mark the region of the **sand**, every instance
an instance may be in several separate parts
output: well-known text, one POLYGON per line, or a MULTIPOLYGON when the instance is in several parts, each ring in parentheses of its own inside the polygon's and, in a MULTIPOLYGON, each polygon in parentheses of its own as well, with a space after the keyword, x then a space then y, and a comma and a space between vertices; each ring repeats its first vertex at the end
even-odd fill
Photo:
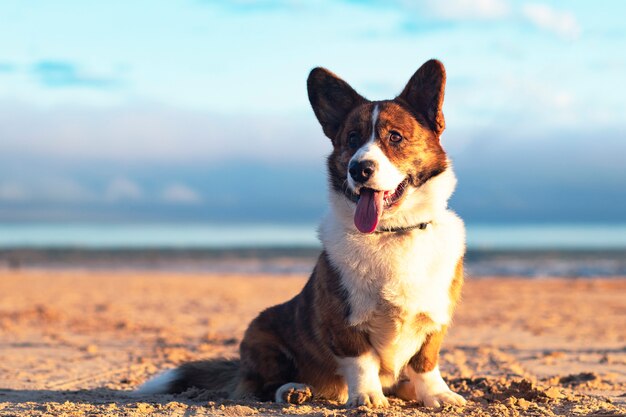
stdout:
POLYGON ((516 416, 520 415, 607 416, 626 416, 626 279, 596 279, 592 280, 483 278, 468 280, 460 306, 442 352, 442 373, 453 388, 468 399, 468 406, 433 410, 392 398, 389 410, 346 409, 335 403, 319 401, 299 406, 284 406, 270 403, 234 402, 221 399, 219 393, 194 390, 175 396, 132 397, 131 391, 153 374, 192 359, 237 355, 237 345, 249 320, 263 308, 287 299, 300 289, 306 278, 302 276, 218 276, 191 274, 85 271, 4 271, 0 271, 0 416, 18 415, 31 416, 56 415, 79 416, 125 415, 184 416, 220 415, 411 416, 435 415, 448 416, 516 416))

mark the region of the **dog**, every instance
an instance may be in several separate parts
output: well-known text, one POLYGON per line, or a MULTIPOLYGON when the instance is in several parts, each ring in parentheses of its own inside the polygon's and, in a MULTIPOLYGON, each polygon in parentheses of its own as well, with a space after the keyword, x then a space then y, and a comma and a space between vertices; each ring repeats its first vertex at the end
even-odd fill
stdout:
POLYGON ((389 404, 385 394, 418 401, 429 407, 439 407, 444 403, 464 405, 463 397, 451 391, 439 372, 439 350, 460 294, 464 278, 465 229, 462 220, 446 207, 456 185, 455 173, 439 139, 446 125, 442 109, 446 77, 443 63, 431 59, 417 70, 399 96, 391 100, 369 101, 357 93, 350 85, 328 70, 319 67, 312 70, 307 82, 309 100, 324 133, 332 142, 333 150, 327 160, 329 182, 330 208, 319 229, 323 250, 308 281, 300 293, 285 303, 266 309, 251 322, 241 342, 239 360, 220 359, 187 363, 144 384, 138 392, 146 394, 180 392, 192 387, 226 391, 232 399, 252 398, 297 404, 309 400, 313 396, 341 402, 349 406, 385 407, 389 404))

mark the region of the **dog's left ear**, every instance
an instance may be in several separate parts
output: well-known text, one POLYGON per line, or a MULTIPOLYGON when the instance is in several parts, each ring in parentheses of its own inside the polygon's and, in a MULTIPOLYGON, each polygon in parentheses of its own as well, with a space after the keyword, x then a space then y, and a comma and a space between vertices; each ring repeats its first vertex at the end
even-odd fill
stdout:
POLYGON ((445 120, 442 110, 446 78, 445 68, 441 62, 437 60, 429 60, 420 67, 411 78, 402 92, 398 97, 410 105, 412 109, 425 116, 430 126, 439 137, 445 128, 445 120))

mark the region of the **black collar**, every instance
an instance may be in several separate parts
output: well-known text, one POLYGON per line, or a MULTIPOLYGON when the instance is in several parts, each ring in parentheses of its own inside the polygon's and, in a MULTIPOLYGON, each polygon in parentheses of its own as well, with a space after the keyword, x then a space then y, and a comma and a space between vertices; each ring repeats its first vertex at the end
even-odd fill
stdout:
POLYGON ((402 227, 378 228, 380 229, 375 230, 374 233, 384 233, 393 232, 393 233, 397 232, 402 233, 411 231, 417 229, 421 230, 425 230, 427 227, 431 222, 423 222, 425 223, 420 223, 415 225, 402 227))

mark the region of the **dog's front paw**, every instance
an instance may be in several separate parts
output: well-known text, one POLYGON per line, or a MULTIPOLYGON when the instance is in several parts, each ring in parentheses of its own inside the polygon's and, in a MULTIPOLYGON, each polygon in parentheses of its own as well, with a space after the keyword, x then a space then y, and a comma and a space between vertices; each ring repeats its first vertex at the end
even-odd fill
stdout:
POLYGON ((276 391, 275 396, 275 401, 278 403, 297 404, 295 405, 301 404, 310 400, 313 396, 311 388, 307 384, 293 383, 288 383, 283 385, 276 391))
POLYGON ((449 404, 453 405, 462 406, 466 404, 466 400, 460 395, 455 393, 448 389, 444 391, 438 392, 417 392, 417 400, 423 402, 424 406, 432 408, 439 408, 443 406, 443 404, 449 404))
POLYGON ((461 406, 466 404, 466 400, 461 396, 451 391, 446 383, 440 375, 438 367, 431 371, 423 373, 416 373, 411 369, 409 369, 409 374, 411 381, 414 385, 416 400, 422 402, 427 407, 438 408, 445 404, 461 406))
POLYGON ((347 407, 352 407, 365 406, 371 408, 377 408, 388 407, 389 403, 387 399, 382 392, 372 392, 357 393, 349 396, 348 402, 346 404, 347 407))

